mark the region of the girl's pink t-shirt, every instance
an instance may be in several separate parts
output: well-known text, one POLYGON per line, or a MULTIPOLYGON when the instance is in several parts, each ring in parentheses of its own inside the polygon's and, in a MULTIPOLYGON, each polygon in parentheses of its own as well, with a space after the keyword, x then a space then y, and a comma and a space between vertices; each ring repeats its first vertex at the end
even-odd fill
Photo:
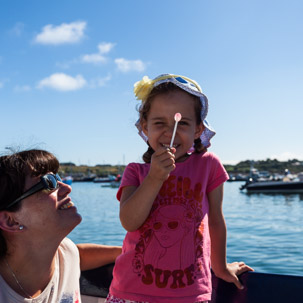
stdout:
MULTIPOLYGON (((113 280, 110 287, 110 291, 114 296, 125 299, 144 302, 165 302, 169 303, 184 302, 184 303, 211 300, 210 241, 208 222, 209 207, 207 194, 228 179, 228 175, 220 161, 214 154, 207 152, 201 154, 193 153, 186 161, 176 164, 176 168, 164 183, 155 200, 148 218, 140 228, 133 232, 127 232, 123 245, 122 254, 117 258, 113 273, 113 280)), ((126 168, 122 178, 122 182, 117 194, 119 201, 124 186, 139 186, 148 173, 151 164, 130 163, 126 168)))

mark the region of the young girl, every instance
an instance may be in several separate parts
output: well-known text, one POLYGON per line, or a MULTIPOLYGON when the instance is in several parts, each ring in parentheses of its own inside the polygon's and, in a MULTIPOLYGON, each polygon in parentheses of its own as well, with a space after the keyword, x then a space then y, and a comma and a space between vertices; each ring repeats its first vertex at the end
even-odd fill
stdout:
POLYGON ((214 154, 207 152, 211 138, 216 134, 205 120, 208 109, 208 101, 197 82, 182 76, 166 74, 151 80, 147 76, 135 84, 134 94, 142 101, 139 111, 140 117, 136 124, 140 135, 148 143, 148 150, 143 156, 145 164, 131 163, 126 167, 117 196, 120 201, 120 220, 127 232, 123 245, 122 254, 117 259, 113 274, 113 278, 107 302, 182 302, 187 303, 211 301, 211 268, 217 276, 227 281, 235 283, 238 288, 243 288, 236 275, 252 269, 242 262, 226 264, 226 228, 222 211, 223 183, 229 178, 223 166, 214 154), (174 119, 175 113, 180 113, 182 118, 177 127, 177 131, 172 148, 170 144, 175 123, 174 119))

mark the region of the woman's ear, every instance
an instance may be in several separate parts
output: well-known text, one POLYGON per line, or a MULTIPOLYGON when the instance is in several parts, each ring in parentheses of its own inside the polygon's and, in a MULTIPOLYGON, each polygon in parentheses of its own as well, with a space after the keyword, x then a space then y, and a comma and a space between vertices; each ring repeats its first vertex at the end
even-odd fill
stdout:
POLYGON ((0 211, 0 229, 1 229, 8 232, 15 232, 20 231, 20 225, 15 219, 12 212, 6 211, 0 211))
POLYGON ((205 128, 205 127, 202 122, 200 124, 196 125, 195 135, 195 139, 198 139, 201 135, 203 132, 205 128))

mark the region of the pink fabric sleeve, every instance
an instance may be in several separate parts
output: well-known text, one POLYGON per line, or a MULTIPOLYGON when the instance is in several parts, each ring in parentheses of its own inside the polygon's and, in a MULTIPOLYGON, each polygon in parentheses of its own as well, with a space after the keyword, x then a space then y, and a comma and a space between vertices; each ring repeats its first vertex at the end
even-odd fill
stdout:
POLYGON ((126 167, 122 177, 121 184, 119 188, 116 196, 118 200, 119 201, 120 201, 123 188, 126 186, 137 186, 137 188, 140 184, 139 180, 138 171, 137 173, 138 168, 136 163, 130 163, 126 167))
POLYGON ((207 188, 206 190, 207 194, 229 179, 228 173, 226 171, 223 165, 217 156, 213 154, 211 154, 211 161, 210 170, 207 188))

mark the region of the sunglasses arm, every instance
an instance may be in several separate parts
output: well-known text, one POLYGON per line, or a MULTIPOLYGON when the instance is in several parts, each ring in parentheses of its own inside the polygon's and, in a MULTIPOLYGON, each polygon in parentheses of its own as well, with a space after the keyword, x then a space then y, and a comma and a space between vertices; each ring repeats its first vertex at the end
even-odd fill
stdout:
POLYGON ((6 209, 10 208, 11 207, 22 200, 36 192, 39 191, 39 190, 44 188, 44 185, 39 182, 39 183, 35 185, 31 188, 24 194, 23 195, 12 202, 7 206, 6 205, 6 209))

